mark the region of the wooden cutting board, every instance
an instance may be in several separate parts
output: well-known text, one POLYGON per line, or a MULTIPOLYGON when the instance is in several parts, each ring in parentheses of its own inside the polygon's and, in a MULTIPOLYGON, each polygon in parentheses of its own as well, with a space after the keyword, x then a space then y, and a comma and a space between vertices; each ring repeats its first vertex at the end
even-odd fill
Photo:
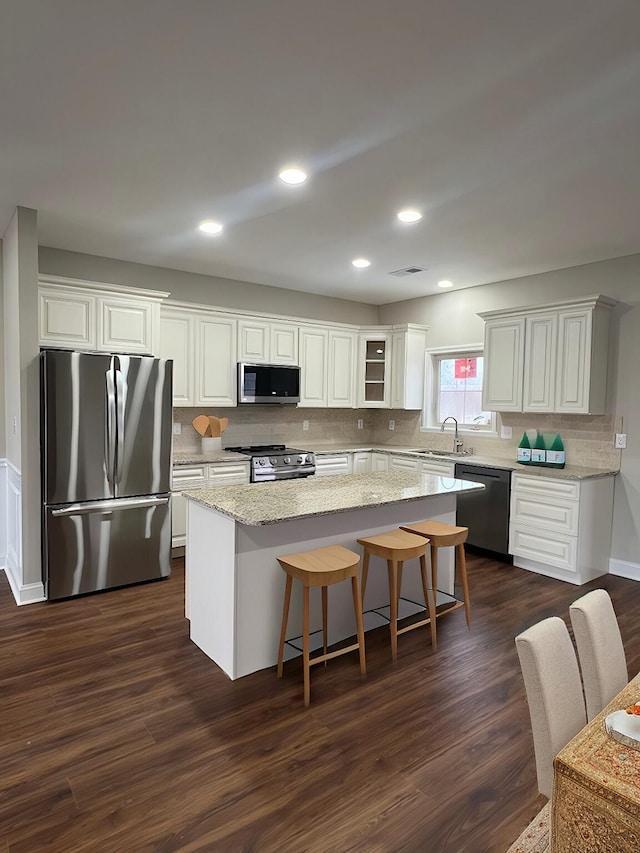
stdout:
POLYGON ((205 436, 209 428, 209 418, 204 415, 198 415, 193 419, 192 424, 194 428, 201 436, 205 436))

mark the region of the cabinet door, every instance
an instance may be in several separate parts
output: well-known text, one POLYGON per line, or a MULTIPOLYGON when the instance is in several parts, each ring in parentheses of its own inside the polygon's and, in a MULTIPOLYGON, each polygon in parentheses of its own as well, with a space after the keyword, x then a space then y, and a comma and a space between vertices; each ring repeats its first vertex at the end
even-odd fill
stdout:
POLYGON ((328 404, 329 408, 344 407, 352 408, 355 406, 356 356, 357 335, 353 332, 330 330, 328 340, 329 351, 328 358, 328 404))
POLYGON ((353 457, 353 473, 367 473, 371 471, 371 460, 372 454, 369 452, 356 452, 353 457))
POLYGON ((563 412, 586 413, 590 411, 589 391, 590 387, 591 345, 592 320, 593 312, 589 310, 577 310, 573 311, 561 311, 558 315, 558 348, 556 394, 555 399, 556 411, 563 412))
POLYGON ((557 313, 549 313, 526 317, 525 331, 523 411, 538 412, 554 412, 555 398, 557 321, 557 313))
POLYGON ((421 472, 422 463, 420 459, 390 454, 389 459, 389 470, 398 470, 413 473, 417 473, 421 472))
POLYGON ((250 480, 249 461, 245 462, 223 463, 212 464, 208 466, 209 487, 213 487, 218 485, 237 484, 248 484, 250 480))
POLYGON ((371 466, 371 470, 374 472, 386 472, 389 467, 389 454, 385 453, 372 453, 371 466))
POLYGON ((483 403, 483 409, 491 411, 522 411, 523 383, 524 317, 506 319, 488 320, 485 325, 483 403))
POLYGON ((423 474, 433 475, 450 478, 454 478, 455 465, 451 463, 428 460, 422 462, 421 470, 423 474))
POLYGON ((406 331, 394 332, 392 338, 391 366, 392 374, 391 399, 391 409, 422 410, 424 401, 426 332, 423 330, 411 329, 406 331))
POLYGON ((258 321, 240 320, 238 324, 238 362, 259 363, 269 362, 270 358, 269 347, 270 328, 268 323, 258 321))
POLYGON ((326 329, 303 327, 300 331, 300 353, 301 381, 300 406, 311 407, 327 407, 327 363, 328 333, 326 329))
POLYGON ((96 325, 95 321, 96 305, 94 296, 85 294, 40 288, 39 293, 39 341, 41 345, 65 346, 81 349, 96 349, 96 325))
POLYGON ((220 316, 214 318, 202 317, 198 319, 196 379, 196 405, 213 406, 235 406, 237 397, 236 376, 236 319, 220 316))
POLYGON ((351 454, 336 454, 332 455, 324 455, 316 456, 316 476, 323 476, 341 474, 348 474, 352 472, 352 463, 351 454))
POLYGON ((98 297, 98 332, 97 349, 101 351, 152 354, 157 341, 156 328, 159 324, 159 304, 135 299, 128 300, 109 297, 98 297))
POLYGON ((295 324, 275 323, 270 323, 270 361, 275 364, 298 365, 298 328, 295 324))
POLYGON ((177 309, 161 309, 159 354, 161 358, 173 359, 173 406, 193 406, 195 397, 194 365, 195 357, 194 316, 188 312, 177 309))
POLYGON ((381 333, 377 335, 367 334, 360 335, 359 344, 359 369, 358 408, 390 408, 390 336, 386 333, 381 333))

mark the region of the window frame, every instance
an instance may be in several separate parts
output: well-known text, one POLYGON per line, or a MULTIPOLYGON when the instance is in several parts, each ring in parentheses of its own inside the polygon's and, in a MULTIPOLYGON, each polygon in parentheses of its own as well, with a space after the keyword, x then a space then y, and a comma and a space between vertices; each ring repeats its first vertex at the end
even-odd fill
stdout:
MULTIPOLYGON (((480 356, 484 357, 484 343, 473 343, 463 346, 428 348, 425 352, 425 376, 424 399, 420 432, 441 432, 441 423, 436 419, 439 366, 439 361, 448 358, 470 358, 480 356)), ((496 412, 491 412, 490 423, 485 425, 458 424, 458 434, 479 435, 487 437, 498 437, 496 412)))

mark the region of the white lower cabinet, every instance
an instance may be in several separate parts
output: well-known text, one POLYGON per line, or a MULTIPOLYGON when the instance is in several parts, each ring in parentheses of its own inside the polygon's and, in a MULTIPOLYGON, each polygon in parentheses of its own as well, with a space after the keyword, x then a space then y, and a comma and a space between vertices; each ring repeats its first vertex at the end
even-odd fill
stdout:
POLYGON ((614 480, 612 476, 578 481, 515 473, 512 478, 509 552, 514 556, 514 565, 576 584, 582 584, 608 572, 611 536, 614 480))
POLYGON ((391 452, 388 459, 388 470, 392 471, 397 470, 412 473, 420 473, 421 469, 421 460, 418 458, 392 454, 391 452))
POLYGON ((386 452, 372 452, 371 457, 371 468, 372 472, 383 472, 389 470, 389 454, 386 452))
POLYGON ((250 479, 249 461, 245 462, 228 462, 212 463, 199 465, 174 467, 172 473, 172 493, 171 497, 172 515, 172 547, 180 547, 185 545, 186 537, 186 498, 181 494, 181 490, 235 484, 248 484, 250 479))
POLYGON ((367 473, 371 472, 371 465, 372 453, 367 451, 362 452, 357 452, 353 454, 353 473, 367 473))
POLYGON ((352 460, 353 454, 347 453, 338 454, 316 455, 316 472, 315 476, 323 476, 339 474, 348 474, 352 473, 352 460))
POLYGON ((443 461, 422 460, 422 474, 427 474, 451 478, 453 478, 455 467, 454 463, 443 461))

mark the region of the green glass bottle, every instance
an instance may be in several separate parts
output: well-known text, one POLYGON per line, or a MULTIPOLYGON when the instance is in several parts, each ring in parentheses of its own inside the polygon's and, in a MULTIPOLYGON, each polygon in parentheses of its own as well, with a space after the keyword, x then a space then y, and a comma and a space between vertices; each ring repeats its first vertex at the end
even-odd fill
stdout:
POLYGON ((525 431, 518 446, 517 455, 517 462, 526 464, 531 462, 532 451, 530 441, 527 432, 525 431))
POLYGON ((543 434, 539 431, 537 431, 536 438, 532 448, 532 456, 531 458, 532 462, 542 464, 546 463, 546 455, 547 453, 543 434))
POLYGON ((547 463, 559 468, 564 468, 565 464, 565 451, 562 439, 559 433, 557 433, 554 438, 552 443, 547 453, 547 463))

